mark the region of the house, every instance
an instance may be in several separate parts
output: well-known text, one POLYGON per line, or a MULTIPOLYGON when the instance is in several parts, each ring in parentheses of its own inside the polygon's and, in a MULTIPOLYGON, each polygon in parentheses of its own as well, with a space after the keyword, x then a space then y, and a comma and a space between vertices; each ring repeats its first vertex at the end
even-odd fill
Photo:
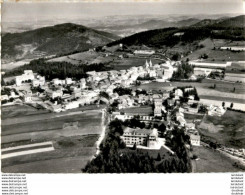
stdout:
POLYGON ((176 115, 176 119, 180 124, 181 126, 185 126, 186 122, 184 118, 184 117, 183 113, 179 112, 177 112, 176 115))
POLYGON ((45 83, 45 77, 37 76, 33 81, 32 79, 32 84, 34 87, 43 86, 45 83))
POLYGON ((175 102, 175 100, 173 99, 167 99, 167 102, 168 106, 173 106, 175 102))
POLYGON ((57 112, 57 113, 62 111, 63 109, 62 110, 62 105, 60 104, 56 105, 52 105, 51 108, 53 112, 57 112))
POLYGON ((48 96, 53 99, 57 97, 62 97, 63 93, 63 91, 61 90, 51 91, 53 90, 49 90, 47 91, 46 91, 48 96))
POLYGON ((196 146, 200 146, 200 135, 196 134, 198 135, 193 134, 190 134, 190 139, 191 145, 196 146))
POLYGON ((33 70, 24 70, 24 74, 20 75, 21 76, 16 76, 15 78, 15 82, 17 86, 21 86, 22 82, 25 81, 31 80, 31 82, 34 78, 34 75, 32 71, 33 70))
POLYGON ((183 97, 183 91, 180 89, 175 89, 174 96, 175 94, 175 99, 180 99, 180 97, 183 97))
MULTIPOLYGON (((162 116, 162 105, 163 107, 162 103, 162 99, 160 98, 155 98, 154 101, 154 116, 162 116)), ((153 96, 154 98, 155 93, 153 96)))
POLYGON ((7 95, 1 95, 1 100, 9 100, 9 96, 7 95))
POLYGON ((221 116, 226 112, 226 108, 225 110, 222 106, 217 107, 217 106, 210 105, 210 107, 208 109, 208 115, 213 116, 221 116))
POLYGON ((140 128, 135 129, 127 127, 124 131, 123 135, 121 137, 123 141, 124 141, 127 146, 131 146, 135 144, 137 145, 146 146, 149 148, 153 148, 156 146, 158 138, 158 134, 157 129, 148 130, 146 129, 138 129, 140 128))
POLYGON ((81 92, 82 91, 76 90, 72 92, 72 97, 77 98, 81 97, 81 92))
POLYGON ((27 102, 31 102, 32 100, 32 96, 30 94, 26 94, 24 97, 24 101, 27 102))
POLYGON ((72 84, 73 82, 71 78, 66 78, 65 80, 65 84, 68 85, 72 84))
POLYGON ((81 78, 83 79, 80 79, 80 88, 85 89, 86 87, 86 82, 85 78, 81 78))
POLYGON ((63 107, 67 110, 70 109, 78 108, 79 106, 79 102, 77 101, 73 101, 68 103, 63 107))

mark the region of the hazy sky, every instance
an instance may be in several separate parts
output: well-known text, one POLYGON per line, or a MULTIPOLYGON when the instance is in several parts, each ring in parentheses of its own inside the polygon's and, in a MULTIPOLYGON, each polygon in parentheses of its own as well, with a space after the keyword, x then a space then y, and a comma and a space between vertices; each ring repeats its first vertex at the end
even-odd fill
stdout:
POLYGON ((50 3, 44 2, 40 3, 24 3, 20 1, 16 3, 4 2, 2 5, 2 21, 4 22, 16 20, 21 21, 29 20, 38 18, 39 19, 52 19, 67 18, 78 17, 82 18, 93 17, 99 17, 115 15, 135 15, 144 14, 148 15, 163 14, 186 14, 190 15, 195 14, 223 14, 227 13, 242 14, 244 13, 244 6, 245 4, 243 0, 161 0, 157 0, 150 2, 134 2, 127 0, 130 2, 123 2, 113 3, 108 1, 106 2, 97 2, 63 3, 50 3))

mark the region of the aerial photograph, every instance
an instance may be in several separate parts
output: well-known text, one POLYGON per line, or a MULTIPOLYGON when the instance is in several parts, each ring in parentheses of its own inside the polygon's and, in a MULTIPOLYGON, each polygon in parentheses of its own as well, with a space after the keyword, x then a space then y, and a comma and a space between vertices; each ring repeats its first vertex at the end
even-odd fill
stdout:
POLYGON ((245 172, 245 2, 241 0, 181 0, 135 1, 131 0, 119 1, 82 1, 70 3, 59 1, 3 1, 1 8, 1 169, 3 173, 179 173, 202 173, 245 172))

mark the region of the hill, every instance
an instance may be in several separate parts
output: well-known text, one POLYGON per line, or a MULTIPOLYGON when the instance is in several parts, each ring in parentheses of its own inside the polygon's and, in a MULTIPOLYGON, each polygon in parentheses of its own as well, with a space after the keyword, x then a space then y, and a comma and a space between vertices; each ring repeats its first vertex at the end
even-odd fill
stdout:
MULTIPOLYGON (((244 31, 245 25, 244 21, 245 15, 229 18, 224 18, 215 20, 207 19, 201 21, 191 26, 181 27, 180 28, 174 27, 169 28, 152 30, 148 31, 141 32, 121 39, 114 42, 107 44, 110 46, 120 43, 130 46, 135 45, 143 45, 159 48, 166 46, 170 46, 171 47, 179 43, 185 44, 190 43, 208 38, 215 39, 228 39, 232 41, 236 41, 245 40, 245 29, 244 31), (181 36, 177 36, 177 32, 181 32, 181 36)), ((157 22, 155 20, 153 24, 157 22)))
POLYGON ((98 46, 106 44, 119 38, 118 37, 110 33, 105 32, 96 30, 80 25, 70 23, 66 23, 53 26, 45 27, 33 30, 20 33, 9 33, 5 34, 2 38, 2 56, 4 60, 12 60, 31 59, 41 57, 46 57, 46 56, 69 53, 76 51, 81 51, 98 46))
POLYGON ((193 25, 195 27, 202 27, 206 26, 211 27, 230 28, 241 28, 245 27, 245 15, 241 15, 239 16, 228 18, 222 18, 214 20, 215 19, 205 19, 193 25))

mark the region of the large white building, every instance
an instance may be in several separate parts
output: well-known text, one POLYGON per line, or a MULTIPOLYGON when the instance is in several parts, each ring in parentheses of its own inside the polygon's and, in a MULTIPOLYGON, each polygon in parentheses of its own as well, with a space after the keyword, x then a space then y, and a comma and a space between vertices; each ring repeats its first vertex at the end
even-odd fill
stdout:
POLYGON ((158 134, 157 129, 148 130, 146 129, 135 129, 127 127, 124 131, 123 135, 121 137, 127 146, 131 146, 135 144, 137 145, 146 146, 150 148, 155 148, 155 147, 157 144, 158 138, 158 134))
POLYGON ((227 66, 231 66, 232 62, 206 62, 202 61, 198 60, 200 61, 189 61, 189 64, 196 67, 209 67, 222 68, 226 68, 227 66))
POLYGON ((33 73, 32 70, 24 70, 24 74, 20 75, 21 76, 17 76, 16 75, 15 80, 17 86, 21 86, 22 82, 25 81, 31 80, 31 81, 35 79, 33 78, 35 78, 33 73))

